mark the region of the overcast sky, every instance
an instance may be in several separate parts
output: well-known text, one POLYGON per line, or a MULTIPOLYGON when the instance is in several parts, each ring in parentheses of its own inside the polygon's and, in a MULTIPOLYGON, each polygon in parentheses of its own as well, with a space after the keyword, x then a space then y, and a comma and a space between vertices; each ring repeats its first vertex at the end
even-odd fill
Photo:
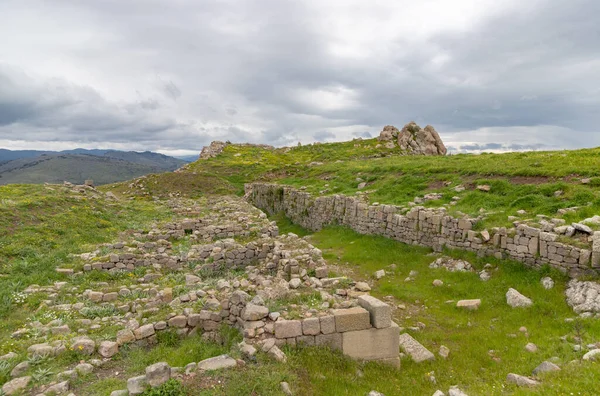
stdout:
POLYGON ((279 146, 302 142, 347 140, 360 136, 376 136, 385 124, 400 127, 410 121, 433 125, 447 145, 458 150, 505 150, 589 147, 600 146, 600 0, 393 0, 387 1, 333 0, 0 0, 0 147, 14 149, 108 148, 159 151, 174 155, 195 154, 212 140, 267 143, 279 146))

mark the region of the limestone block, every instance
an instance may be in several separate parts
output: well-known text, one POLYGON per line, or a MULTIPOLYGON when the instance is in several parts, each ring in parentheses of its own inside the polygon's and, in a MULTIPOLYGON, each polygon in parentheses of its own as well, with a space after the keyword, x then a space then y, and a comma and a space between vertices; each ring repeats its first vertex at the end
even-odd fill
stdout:
POLYGON ((581 249, 580 252, 578 263, 583 266, 587 267, 588 266, 590 261, 591 253, 589 250, 585 249, 581 249))
POLYGON ((332 333, 330 334, 323 334, 315 336, 315 345, 320 346, 327 346, 332 349, 336 349, 341 350, 342 348, 342 333, 332 333))
POLYGON ((537 237, 532 237, 529 241, 528 245, 529 253, 532 255, 536 255, 538 252, 538 246, 539 246, 537 237))
POLYGON ((428 350, 411 336, 406 333, 401 335, 400 336, 400 346, 404 352, 408 354, 417 364, 424 361, 435 360, 435 355, 428 350))
POLYGON ((136 338, 138 340, 146 338, 151 336, 155 334, 155 332, 153 324, 146 324, 134 330, 134 334, 136 338))
POLYGON ((241 314, 242 319, 247 320, 254 321, 259 320, 264 318, 268 315, 269 311, 267 307, 257 305, 250 303, 248 303, 241 314))
POLYGON ((183 315, 178 315, 169 319, 168 322, 169 327, 175 327, 182 328, 186 326, 188 321, 187 317, 183 315))
POLYGON ((399 328, 394 322, 390 327, 379 329, 374 328, 363 330, 353 331, 349 331, 342 333, 342 349, 343 353, 355 359, 372 360, 398 357, 399 351, 399 328))
POLYGON ((320 334, 321 330, 320 329, 320 322, 319 318, 307 318, 302 321, 302 331, 304 335, 312 335, 312 336, 320 334))
POLYGON ((595 231, 592 237, 592 248, 591 261, 592 267, 596 268, 600 267, 600 231, 595 231))
POLYGON ((171 368, 166 362, 160 362, 146 367, 146 380, 148 384, 152 387, 156 387, 161 385, 169 380, 171 375, 171 368))
POLYGON ((368 311, 370 316, 370 322, 373 327, 378 328, 385 328, 391 326, 391 307, 387 304, 376 298, 368 295, 358 296, 358 301, 359 305, 368 311))
POLYGON ((274 326, 275 333, 275 337, 280 339, 285 338, 296 337, 302 335, 302 325, 301 321, 297 320, 278 320, 274 326))
POLYGON ((335 317, 331 315, 327 315, 329 316, 324 316, 319 318, 320 322, 320 325, 321 333, 326 334, 328 334, 335 333, 336 329, 335 324, 335 317))
POLYGON ((361 307, 354 307, 356 308, 334 310, 335 323, 337 332, 344 332, 368 329, 371 327, 370 320, 370 315, 368 311, 361 307))
POLYGON ((296 338, 296 343, 298 344, 302 344, 308 346, 314 346, 315 344, 315 336, 309 335, 304 335, 296 338))
POLYGON ((400 362, 400 358, 398 355, 397 357, 391 358, 376 359, 375 361, 380 363, 389 365, 393 367, 400 368, 401 363, 400 362))
POLYGON ((108 293, 105 293, 102 298, 102 301, 107 302, 112 302, 117 300, 118 298, 118 293, 116 292, 112 292, 108 293))
POLYGON ((119 349, 118 348, 118 344, 117 342, 109 341, 102 341, 99 346, 98 348, 98 352, 101 356, 105 358, 109 358, 113 356, 118 353, 119 349))
POLYGON ((122 329, 124 330, 119 330, 117 334, 117 343, 118 345, 122 345, 126 344, 135 340, 135 336, 133 332, 129 329, 122 329))
POLYGON ((477 310, 481 304, 481 300, 479 299, 472 299, 470 300, 462 300, 458 301, 456 306, 459 308, 463 308, 467 310, 477 310))
POLYGON ((190 314, 187 318, 187 322, 188 326, 193 327, 195 327, 201 324, 201 315, 199 314, 190 314))
POLYGON ((149 385, 144 374, 140 376, 132 377, 127 380, 127 388, 129 392, 129 395, 139 395, 145 392, 149 385))
POLYGON ((95 342, 91 339, 87 337, 79 337, 74 339, 71 348, 75 351, 84 354, 90 355, 94 353, 95 349, 95 342))
POLYGON ((89 291, 88 297, 91 301, 96 302, 101 302, 103 298, 104 294, 101 292, 91 291, 90 293, 89 291))

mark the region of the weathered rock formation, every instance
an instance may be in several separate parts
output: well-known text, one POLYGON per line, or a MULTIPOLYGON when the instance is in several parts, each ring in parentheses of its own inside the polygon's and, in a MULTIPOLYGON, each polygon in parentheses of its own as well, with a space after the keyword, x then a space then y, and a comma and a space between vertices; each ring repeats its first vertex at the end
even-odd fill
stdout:
POLYGON ((378 138, 381 141, 387 142, 385 147, 392 148, 397 144, 400 149, 410 154, 423 155, 445 155, 447 151, 439 135, 431 125, 427 125, 423 130, 413 121, 407 124, 399 131, 396 127, 389 125, 384 127, 378 138))
MULTIPOLYGON (((208 146, 203 147, 200 154, 199 159, 206 159, 215 157, 222 153, 225 148, 229 145, 233 145, 229 141, 225 142, 219 141, 214 141, 208 146)), ((275 150, 274 146, 263 144, 257 144, 247 143, 237 144, 236 142, 235 146, 240 147, 257 147, 268 150, 275 150)))
POLYGON ((224 149, 229 143, 220 141, 214 141, 208 146, 203 147, 200 154, 199 159, 206 159, 215 157, 223 151, 224 149))

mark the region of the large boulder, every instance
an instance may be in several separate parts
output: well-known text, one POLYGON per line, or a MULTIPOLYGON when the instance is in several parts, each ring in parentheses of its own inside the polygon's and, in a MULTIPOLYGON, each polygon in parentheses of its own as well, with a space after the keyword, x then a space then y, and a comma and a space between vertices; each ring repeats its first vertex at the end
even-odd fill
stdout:
POLYGON ((385 126, 378 139, 381 141, 392 141, 396 140, 399 148, 409 154, 424 155, 444 155, 448 152, 439 135, 431 125, 428 125, 423 129, 417 125, 413 120, 403 127, 400 131, 392 125, 385 126))
POLYGON ((390 125, 386 125, 380 133, 378 140, 383 141, 391 141, 397 138, 397 137, 400 132, 396 127, 390 125))

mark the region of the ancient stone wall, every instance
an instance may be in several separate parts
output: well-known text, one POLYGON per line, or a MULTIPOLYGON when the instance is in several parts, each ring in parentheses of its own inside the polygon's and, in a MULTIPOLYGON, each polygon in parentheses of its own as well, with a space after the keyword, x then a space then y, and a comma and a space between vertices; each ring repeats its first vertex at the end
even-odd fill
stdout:
POLYGON ((391 320, 391 306, 369 295, 363 295, 358 298, 360 306, 346 309, 337 309, 330 315, 306 318, 299 320, 281 320, 274 323, 275 345, 291 344, 322 345, 341 350, 345 354, 355 359, 382 362, 396 366, 400 366, 399 353, 399 326, 391 320))
POLYGON ((427 208, 416 206, 404 214, 398 213, 399 208, 392 205, 369 205, 356 198, 340 195, 313 197, 308 193, 289 187, 272 184, 254 183, 246 186, 246 195, 252 204, 270 214, 282 212, 295 223, 311 230, 318 230, 327 225, 336 224, 344 225, 362 234, 380 235, 406 243, 432 247, 435 251, 441 251, 443 247, 463 249, 483 255, 514 259, 532 267, 538 267, 548 264, 572 276, 588 273, 598 274, 600 270, 600 234, 595 232, 591 248, 583 248, 559 242, 557 234, 525 225, 520 225, 514 228, 495 228, 490 231, 480 232, 473 230, 476 220, 471 218, 455 218, 447 214, 445 208, 427 208))

